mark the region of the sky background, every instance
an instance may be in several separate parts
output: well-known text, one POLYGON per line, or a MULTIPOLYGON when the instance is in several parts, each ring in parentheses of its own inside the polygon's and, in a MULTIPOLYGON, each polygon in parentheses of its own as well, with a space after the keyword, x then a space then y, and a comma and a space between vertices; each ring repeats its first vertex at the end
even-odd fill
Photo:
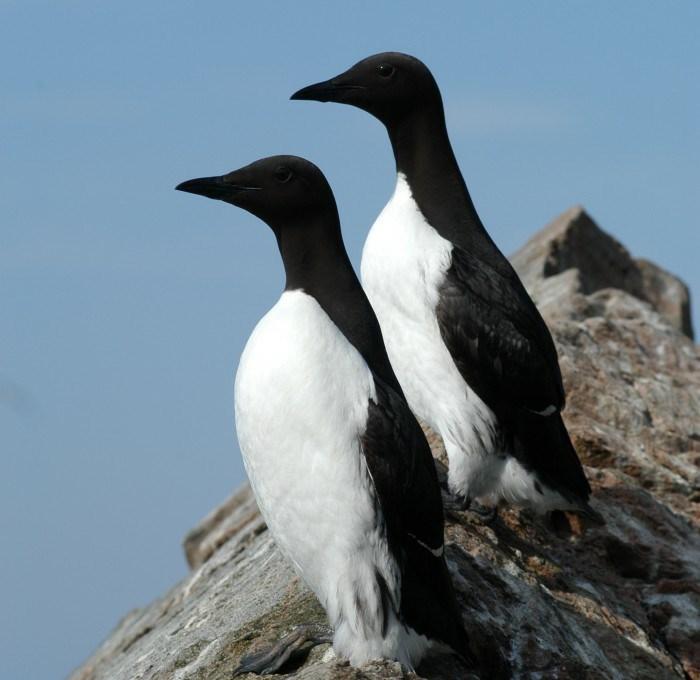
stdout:
POLYGON ((0 0, 0 526, 3 550, 0 562, 0 677, 28 680, 64 677, 92 652, 127 610, 148 603, 187 572, 180 542, 187 530, 244 480, 233 427, 232 388, 237 359, 255 322, 274 303, 284 282, 271 231, 255 218, 228 205, 172 191, 184 179, 226 172, 268 154, 293 153, 309 157, 324 170, 336 193, 348 248, 356 265, 367 229, 393 190, 394 168, 384 129, 364 112, 337 105, 287 101, 297 88, 332 76, 369 54, 392 49, 413 53, 430 65, 442 89, 453 145, 480 215, 499 246, 508 254, 557 214, 577 202, 631 250, 682 276, 695 292, 694 319, 697 327, 700 290, 698 218, 700 134, 699 2, 294 2, 133 2, 0 0))

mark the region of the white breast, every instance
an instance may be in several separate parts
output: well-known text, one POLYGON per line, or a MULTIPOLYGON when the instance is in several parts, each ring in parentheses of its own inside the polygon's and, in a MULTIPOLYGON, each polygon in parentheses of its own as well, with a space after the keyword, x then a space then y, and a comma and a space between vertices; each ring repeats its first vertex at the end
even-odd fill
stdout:
POLYGON ((387 546, 373 488, 360 447, 360 436, 364 431, 368 415, 368 400, 374 397, 374 378, 362 357, 335 326, 314 298, 301 291, 285 292, 268 314, 258 323, 243 352, 236 379, 236 424, 245 466, 262 513, 282 552, 292 561, 326 609, 336 631, 335 650, 359 664, 370 658, 395 654, 402 634, 399 628, 388 651, 377 627, 381 625, 381 599, 375 576, 380 573, 399 602, 400 574, 387 546))
POLYGON ((363 250, 361 271, 363 284, 380 322, 389 357, 412 410, 443 437, 450 464, 449 483, 452 491, 476 497, 488 492, 500 474, 499 464, 493 454, 494 438, 493 413, 467 386, 442 339, 436 317, 439 291, 451 262, 452 244, 428 224, 416 204, 404 176, 399 173, 394 194, 371 228, 363 250))

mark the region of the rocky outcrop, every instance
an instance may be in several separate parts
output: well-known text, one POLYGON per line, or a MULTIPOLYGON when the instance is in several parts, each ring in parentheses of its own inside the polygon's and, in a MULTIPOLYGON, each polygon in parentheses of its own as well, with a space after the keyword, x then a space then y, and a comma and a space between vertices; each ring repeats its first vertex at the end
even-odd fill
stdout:
MULTIPOLYGON (((288 677, 309 679, 510 677, 517 678, 700 678, 700 351, 692 344, 687 289, 678 279, 645 261, 634 260, 622 246, 597 227, 581 208, 572 208, 531 239, 512 259, 549 323, 557 343, 568 396, 565 417, 594 489, 593 506, 607 519, 605 527, 584 527, 573 516, 546 523, 524 512, 505 510, 491 527, 477 524, 466 514, 447 509, 447 555, 468 631, 481 650, 480 667, 472 676, 450 656, 433 656, 412 675, 395 663, 378 662, 357 670, 332 657, 327 648, 316 648, 288 677)), ((73 680, 228 680, 243 651, 273 640, 300 623, 324 622, 324 613, 275 548, 247 487, 243 487, 187 536, 184 547, 192 570, 187 578, 154 603, 128 614, 91 658, 72 675, 73 680)), ((431 433, 434 452, 441 459, 440 440, 431 433)))
POLYGON ((587 295, 606 288, 614 288, 628 293, 636 298, 647 302, 677 329, 692 339, 693 333, 690 312, 690 295, 687 287, 681 280, 649 261, 632 257, 625 247, 610 235, 599 228, 581 206, 574 206, 560 215, 531 239, 513 256, 512 261, 527 288, 537 288, 541 282, 564 272, 568 272, 575 278, 577 291, 587 295))

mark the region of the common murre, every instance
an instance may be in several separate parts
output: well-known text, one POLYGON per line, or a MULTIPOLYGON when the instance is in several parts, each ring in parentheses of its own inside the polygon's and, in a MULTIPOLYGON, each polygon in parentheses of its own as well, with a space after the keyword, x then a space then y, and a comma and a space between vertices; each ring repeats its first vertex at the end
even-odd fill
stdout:
POLYGON ((501 499, 539 511, 568 510, 579 512, 599 522, 603 519, 589 506, 590 487, 561 417, 565 396, 555 347, 548 328, 511 265, 495 245, 480 220, 459 169, 448 138, 441 95, 431 72, 420 60, 406 54, 388 52, 368 57, 336 77, 299 90, 291 98, 350 104, 371 113, 386 126, 394 152, 397 174, 396 191, 370 230, 362 256, 362 283, 379 319, 390 358, 411 408, 443 437, 449 461, 449 486, 467 508, 476 499, 495 506, 501 499))
MULTIPOLYGON (((286 287, 279 300, 257 325, 242 354, 235 385, 236 425, 246 469, 259 506, 276 542, 323 604, 334 630, 333 645, 336 652, 356 666, 376 657, 394 659, 415 668, 432 641, 446 644, 467 660, 469 645, 445 561, 441 494, 428 444, 405 400, 386 353, 378 322, 352 268, 343 243, 335 200, 325 177, 314 164, 295 156, 277 156, 263 159, 226 175, 190 180, 176 188, 227 202, 249 211, 270 225, 276 237, 286 273, 286 287)), ((321 642, 315 631, 302 627, 269 650, 244 659, 237 672, 274 672, 306 637, 321 642)))

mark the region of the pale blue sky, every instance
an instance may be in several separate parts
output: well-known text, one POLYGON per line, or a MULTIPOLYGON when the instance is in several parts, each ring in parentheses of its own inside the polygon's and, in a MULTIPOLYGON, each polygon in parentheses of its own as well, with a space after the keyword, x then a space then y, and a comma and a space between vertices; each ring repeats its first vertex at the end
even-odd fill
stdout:
POLYGON ((697 36, 700 8, 698 2, 352 2, 116 2, 0 0, 0 438, 0 522, 3 550, 1 563, 0 678, 62 678, 89 654, 126 610, 146 603, 186 573, 180 542, 187 530, 244 479, 233 430, 232 383, 238 356, 254 323, 277 298, 283 277, 271 234, 261 222, 229 206, 172 191, 178 181, 224 172, 271 153, 295 153, 309 157, 325 171, 337 196, 348 247, 355 264, 368 227, 392 191, 393 165, 383 128, 364 113, 346 107, 287 101, 296 88, 331 76, 371 53, 392 49, 414 53, 429 64, 441 85, 455 150, 483 220, 504 252, 512 252, 534 231, 573 203, 579 203, 635 253, 658 261, 700 291, 698 223, 700 80, 697 36))

